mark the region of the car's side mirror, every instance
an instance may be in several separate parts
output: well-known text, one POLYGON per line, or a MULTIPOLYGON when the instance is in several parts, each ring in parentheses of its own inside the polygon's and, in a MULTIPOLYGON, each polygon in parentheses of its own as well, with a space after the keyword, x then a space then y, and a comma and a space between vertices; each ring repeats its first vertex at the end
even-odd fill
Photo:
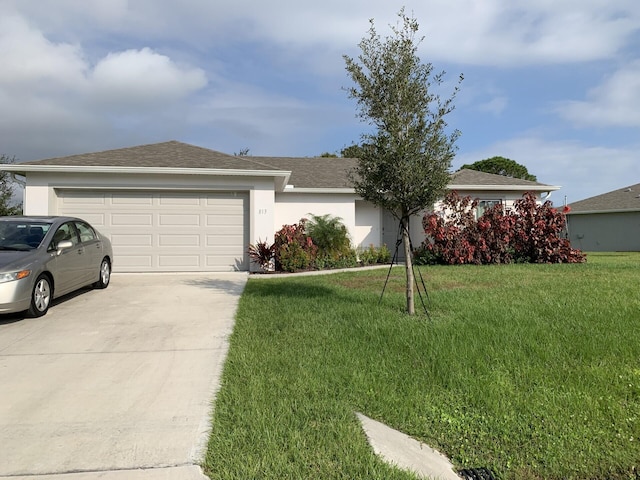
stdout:
POLYGON ((59 255, 63 250, 73 247, 73 243, 69 240, 61 240, 57 245, 57 251, 59 255))

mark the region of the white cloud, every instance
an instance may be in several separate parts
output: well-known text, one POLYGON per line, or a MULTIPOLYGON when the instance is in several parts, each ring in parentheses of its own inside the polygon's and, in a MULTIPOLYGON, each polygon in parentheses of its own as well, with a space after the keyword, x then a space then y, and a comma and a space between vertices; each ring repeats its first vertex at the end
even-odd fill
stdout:
POLYGON ((50 41, 39 31, 28 23, 24 18, 13 15, 0 17, 0 57, 2 68, 0 68, 0 85, 6 89, 27 89, 46 90, 58 88, 72 88, 77 87, 82 83, 86 66, 81 50, 78 46, 65 43, 54 43, 50 41))
POLYGON ((429 15, 429 10, 424 11, 428 35, 428 52, 442 59, 477 65, 503 65, 508 66, 582 62, 605 58, 619 51, 640 27, 640 9, 637 2, 596 0, 579 2, 570 0, 557 1, 499 0, 460 0, 453 2, 436 2, 436 15, 429 15))
POLYGON ((495 115, 500 115, 504 111, 508 104, 508 99, 504 96, 497 96, 492 98, 488 101, 478 105, 477 108, 480 111, 491 113, 495 115))
POLYGON ((193 94, 201 90, 208 81, 203 70, 180 63, 149 48, 110 52, 93 64, 82 45, 53 40, 54 34, 46 35, 23 17, 13 14, 0 17, 0 112, 0 142, 3 152, 23 159, 31 159, 61 153, 73 153, 74 145, 91 150, 106 143, 113 147, 114 139, 128 137, 153 126, 154 133, 146 133, 154 138, 160 134, 165 137, 179 131, 179 125, 186 115, 185 105, 193 94))
POLYGON ((560 103, 555 110, 559 115, 578 126, 615 127, 640 127, 640 59, 622 67, 611 75, 600 85, 587 92, 587 99, 583 101, 569 101, 560 103))
POLYGON ((637 159, 637 152, 640 145, 632 145, 616 148, 588 145, 582 142, 572 141, 548 141, 536 135, 526 135, 508 140, 497 142, 488 147, 472 152, 464 152, 457 157, 455 163, 456 168, 465 163, 470 163, 497 155, 506 157, 526 166, 530 173, 537 176, 538 181, 546 184, 562 186, 562 189, 554 193, 552 198, 556 204, 562 204, 565 194, 570 203, 626 186, 640 181, 640 164, 637 159))
POLYGON ((89 78, 93 93, 100 103, 112 107, 119 105, 127 109, 156 104, 166 104, 195 92, 204 87, 207 82, 206 74, 201 69, 185 67, 180 67, 168 57, 157 53, 148 48, 140 50, 129 50, 122 52, 111 53, 98 62, 89 78))
POLYGON ((478 65, 533 65, 566 62, 583 62, 605 58, 619 52, 640 28, 640 1, 628 0, 435 0, 431 2, 374 0, 326 0, 322 2, 239 0, 232 2, 212 2, 208 0, 139 0, 135 2, 92 0, 59 0, 46 8, 41 0, 11 0, 9 4, 38 21, 42 29, 54 29, 58 35, 74 38, 81 33, 84 38, 119 33, 134 39, 161 39, 184 42, 201 49, 216 48, 230 42, 249 41, 277 45, 281 52, 297 52, 299 60, 315 66, 314 58, 328 51, 338 56, 342 53, 355 53, 357 43, 367 31, 369 18, 374 18, 379 32, 385 35, 389 23, 396 24, 395 14, 404 3, 408 14, 414 13, 427 37, 423 47, 427 56, 436 60, 478 65))

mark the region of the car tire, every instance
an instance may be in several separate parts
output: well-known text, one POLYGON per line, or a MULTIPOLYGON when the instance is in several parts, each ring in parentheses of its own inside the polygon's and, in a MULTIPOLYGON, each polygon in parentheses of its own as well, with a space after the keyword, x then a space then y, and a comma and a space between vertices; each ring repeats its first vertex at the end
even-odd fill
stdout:
POLYGON ((49 277, 45 274, 41 274, 36 281, 32 291, 30 308, 27 312, 28 316, 33 317, 40 317, 46 314, 51 303, 53 291, 49 277))
POLYGON ((98 289, 106 289, 110 282, 111 272, 111 265, 109 260, 105 257, 102 261, 100 266, 99 275, 99 281, 95 282, 94 287, 98 289))

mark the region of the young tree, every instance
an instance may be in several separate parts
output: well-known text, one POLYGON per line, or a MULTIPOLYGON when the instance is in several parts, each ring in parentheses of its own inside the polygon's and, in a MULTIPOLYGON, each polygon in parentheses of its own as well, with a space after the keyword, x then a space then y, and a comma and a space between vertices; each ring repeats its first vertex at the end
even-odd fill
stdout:
POLYGON ((499 156, 495 156, 490 158, 463 165, 460 169, 468 169, 510 177, 532 181, 537 181, 537 177, 529 173, 526 167, 513 160, 499 156))
POLYGON ((13 215, 18 215, 22 213, 22 204, 14 202, 14 183, 8 172, 1 171, 1 165, 13 163, 15 162, 15 158, 2 154, 0 157, 0 216, 13 215))
POLYGON ((431 206, 442 194, 449 180, 449 170, 455 154, 455 142, 459 136, 458 130, 448 133, 445 117, 454 110, 453 101, 459 89, 462 75, 448 98, 444 99, 432 90, 443 83, 445 72, 434 73, 432 63, 422 63, 417 54, 418 47, 423 39, 417 37, 418 23, 415 18, 407 16, 402 8, 398 14, 398 25, 391 27, 393 35, 380 39, 372 19, 368 35, 359 42, 361 53, 356 60, 345 55, 346 69, 355 86, 347 89, 349 96, 357 101, 360 119, 373 127, 373 132, 362 135, 362 144, 368 146, 359 151, 359 162, 353 176, 355 190, 363 198, 391 212, 400 223, 404 245, 406 278, 407 313, 414 314, 412 253, 410 247, 409 217, 431 206))

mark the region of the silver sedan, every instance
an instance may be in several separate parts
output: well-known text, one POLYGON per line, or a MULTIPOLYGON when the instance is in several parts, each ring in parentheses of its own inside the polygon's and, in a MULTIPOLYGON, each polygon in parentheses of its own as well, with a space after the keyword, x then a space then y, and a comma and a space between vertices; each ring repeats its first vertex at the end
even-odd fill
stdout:
POLYGON ((89 285, 99 288, 106 288, 109 284, 113 259, 111 242, 85 221, 74 217, 32 216, 8 216, 0 218, 0 314, 26 311, 29 316, 38 317, 46 314, 53 299, 89 285))

